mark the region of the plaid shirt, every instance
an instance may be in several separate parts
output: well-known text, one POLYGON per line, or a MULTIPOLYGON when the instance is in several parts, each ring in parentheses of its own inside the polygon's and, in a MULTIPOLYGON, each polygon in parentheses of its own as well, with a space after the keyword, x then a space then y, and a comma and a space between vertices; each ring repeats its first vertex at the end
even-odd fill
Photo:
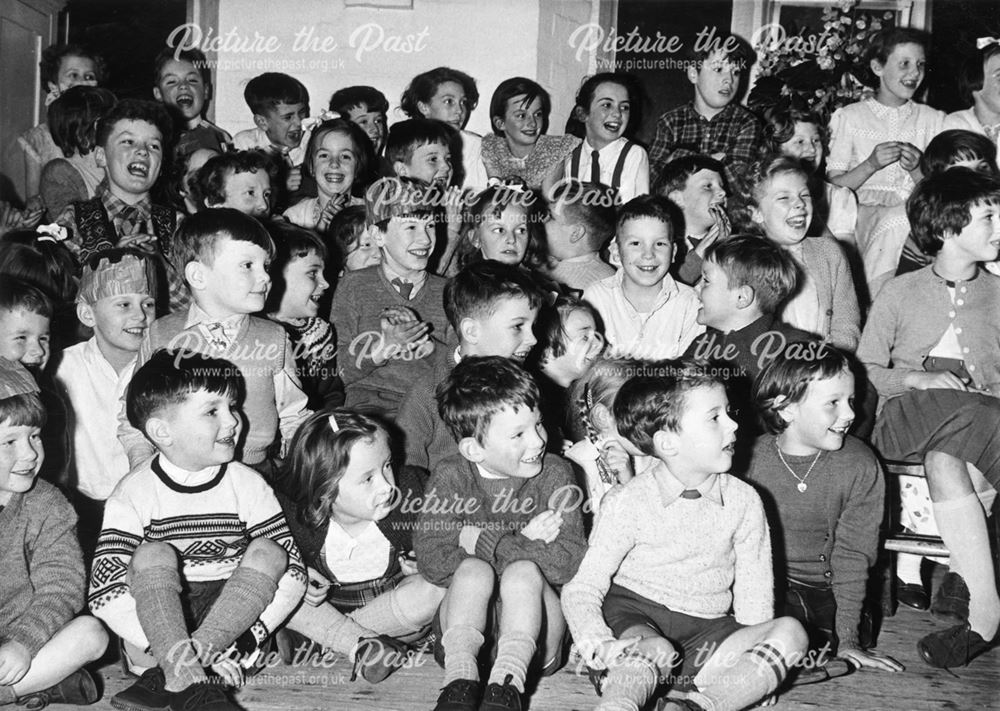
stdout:
POLYGON ((691 102, 663 114, 657 122, 657 132, 649 154, 651 184, 656 185, 665 166, 669 161, 693 154, 705 154, 724 153, 723 164, 731 195, 741 189, 746 166, 758 157, 764 147, 761 124, 754 114, 740 105, 731 103, 712 119, 707 119, 698 113, 691 102))

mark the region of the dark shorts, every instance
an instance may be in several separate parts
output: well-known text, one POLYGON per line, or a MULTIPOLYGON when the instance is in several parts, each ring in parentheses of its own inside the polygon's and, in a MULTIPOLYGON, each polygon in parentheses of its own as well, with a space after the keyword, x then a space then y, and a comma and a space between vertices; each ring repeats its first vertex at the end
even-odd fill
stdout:
POLYGON ((603 614, 606 622, 618 639, 630 628, 639 625, 650 628, 660 636, 670 641, 681 656, 681 665, 675 668, 667 682, 677 690, 685 690, 693 685, 693 679, 723 641, 736 631, 745 627, 729 615, 717 618, 700 618, 673 611, 626 588, 613 584, 604 599, 603 614))
POLYGON ((779 614, 795 618, 803 625, 809 637, 809 650, 818 652, 828 645, 829 650, 828 657, 836 654, 838 643, 835 627, 837 606, 831 586, 814 586, 787 578, 784 600, 784 605, 779 614))
POLYGON ((214 581, 196 582, 182 581, 181 604, 188 630, 192 632, 198 628, 207 616, 220 594, 227 581, 227 579, 214 581))

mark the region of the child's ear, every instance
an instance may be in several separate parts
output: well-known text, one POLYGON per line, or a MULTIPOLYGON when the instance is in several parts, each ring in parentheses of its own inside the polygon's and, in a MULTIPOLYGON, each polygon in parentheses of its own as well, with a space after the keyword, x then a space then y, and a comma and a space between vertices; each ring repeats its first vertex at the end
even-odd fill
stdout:
POLYGON ((665 429, 660 429, 653 435, 652 439, 655 455, 659 458, 664 459, 676 455, 678 451, 677 435, 665 429))
POLYGON ((778 415, 784 421, 790 425, 794 419, 794 413, 792 410, 792 403, 787 402, 788 398, 784 395, 778 395, 772 402, 771 407, 778 415))
POLYGON ((584 108, 579 106, 575 106, 572 112, 572 117, 576 120, 581 122, 585 122, 588 117, 588 113, 584 108))
POLYGON ((152 92, 155 100, 162 103, 163 99, 162 93, 158 86, 154 86, 152 92))
POLYGON ((675 189, 669 192, 666 197, 673 202, 679 207, 683 209, 685 207, 684 204, 683 192, 675 189))
POLYGON ((147 421, 144 429, 147 437, 159 448, 173 444, 173 439, 171 429, 169 423, 164 419, 157 417, 150 417, 147 421))
POLYGON ((417 107, 422 116, 426 117, 430 113, 431 109, 429 104, 422 101, 417 101, 417 107))
POLYGON ((95 146, 93 150, 95 163, 98 167, 102 169, 107 167, 107 163, 106 156, 103 146, 95 146))
POLYGON ((199 290, 204 289, 207 283, 206 266, 198 260, 194 260, 187 263, 184 268, 184 278, 192 289, 199 290))
POLYGON ((613 416, 609 408, 603 404, 597 402, 591 410, 590 417, 596 429, 600 432, 607 432, 616 428, 616 424, 613 416))
POLYGON ((569 242, 575 244, 579 242, 587 236, 587 229, 585 225, 581 223, 572 226, 569 242))
POLYGON ((92 306, 90 304, 81 301, 77 303, 76 309, 76 313, 80 322, 87 327, 94 328, 96 324, 96 321, 92 306))
POLYGON ((377 247, 384 248, 385 244, 385 234, 378 226, 373 224, 367 227, 368 236, 377 247))
POLYGON ((755 292, 752 286, 748 285, 743 285, 737 289, 737 304, 738 308, 743 309, 752 306, 755 300, 755 292))
POLYGON ((492 124, 494 128, 502 133, 504 129, 504 118, 499 116, 493 116, 492 119, 492 124))
POLYGON ((255 126, 260 129, 266 131, 268 127, 268 122, 266 117, 262 115, 258 114, 254 114, 253 119, 255 126))
POLYGON ((619 248, 616 240, 613 240, 609 247, 609 258, 611 265, 617 268, 621 267, 622 263, 619 248))
POLYGON ((58 84, 49 81, 45 84, 47 84, 47 93, 58 92, 59 89, 58 84))
POLYGON ((764 216, 758 206, 752 206, 751 209, 750 216, 752 221, 758 224, 763 224, 764 220, 764 216))
POLYGON ((411 177, 411 172, 407 164, 401 161, 395 161, 393 164, 393 169, 397 176, 402 177, 411 177))
POLYGON ((686 75, 688 80, 691 84, 696 84, 698 80, 698 76, 700 69, 697 65, 697 63, 693 63, 687 67, 686 71, 686 75))
POLYGON ((470 344, 474 344, 478 343, 480 332, 480 324, 476 319, 468 318, 463 318, 459 325, 459 333, 462 340, 470 344))
POLYGON ((458 443, 458 447, 461 454, 465 459, 476 464, 484 460, 484 456, 483 448, 474 437, 464 437, 458 443))
POLYGON ((877 59, 870 59, 870 68, 873 74, 877 77, 881 78, 884 71, 884 64, 877 59))

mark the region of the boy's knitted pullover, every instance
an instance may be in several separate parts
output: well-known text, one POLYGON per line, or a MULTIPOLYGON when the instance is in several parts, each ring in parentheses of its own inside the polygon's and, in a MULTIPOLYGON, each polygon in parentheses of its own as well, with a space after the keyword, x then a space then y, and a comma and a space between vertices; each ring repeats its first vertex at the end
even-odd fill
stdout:
POLYGON ((460 531, 466 525, 478 527, 481 532, 477 540, 475 556, 490 563, 500 575, 507 565, 517 560, 528 560, 536 563, 550 585, 562 585, 575 573, 586 548, 580 509, 583 494, 575 484, 569 463, 557 456, 545 454, 540 474, 531 478, 488 479, 481 476, 474 464, 457 455, 444 460, 433 472, 420 508, 414 543, 421 574, 434 585, 447 586, 460 563, 470 555, 459 544, 460 531), (534 517, 550 508, 561 510, 563 521, 558 535, 552 543, 529 539, 519 533, 534 517))
POLYGON ((88 600, 91 610, 119 636, 143 649, 149 645, 138 619, 127 576, 133 553, 142 542, 165 542, 177 549, 181 562, 181 576, 189 582, 227 580, 240 563, 249 543, 256 538, 269 538, 288 552, 288 566, 271 601, 259 618, 269 632, 275 632, 301 600, 307 579, 297 548, 275 495, 260 475, 236 461, 197 472, 186 472, 158 455, 137 471, 127 475, 119 484, 106 504, 104 521, 93 562, 88 600))
POLYGON ((442 460, 458 453, 457 443, 439 415, 435 395, 437 386, 446 378, 457 363, 456 357, 459 347, 457 339, 449 338, 447 344, 432 354, 430 375, 414 383, 402 400, 395 423, 404 436, 405 464, 433 471, 442 460))
POLYGON ((377 366, 372 358, 380 349, 382 312, 389 307, 406 307, 414 311, 421 320, 431 324, 431 336, 435 349, 442 347, 448 326, 443 304, 444 279, 428 273, 424 284, 411 300, 404 299, 390 283, 380 265, 345 273, 336 290, 330 319, 337 333, 338 357, 347 395, 347 405, 375 404, 394 414, 409 387, 430 375, 430 362, 426 354, 414 360, 413 352, 404 350, 377 366))
POLYGON ((879 393, 881 407, 885 400, 908 391, 903 381, 910 372, 923 371, 923 361, 940 341, 950 324, 954 326, 958 342, 963 349, 966 367, 977 389, 1000 381, 1000 278, 982 269, 970 280, 955 284, 955 301, 951 299, 947 282, 935 274, 931 265, 892 279, 881 290, 872 307, 857 352, 857 357, 866 366, 869 378, 879 393))
POLYGON ((858 439, 848 436, 842 449, 822 453, 817 461, 814 455, 803 456, 784 455, 785 460, 800 476, 809 471, 806 491, 798 492, 796 481, 779 458, 775 435, 763 435, 755 444, 747 479, 758 488, 772 527, 776 573, 815 586, 831 586, 837 603, 836 630, 841 645, 852 648, 858 646, 858 629, 869 569, 875 562, 884 501, 884 480, 877 460, 872 451, 858 439))
MULTIPOLYGON (((282 326, 269 320, 252 316, 234 317, 233 322, 239 322, 232 342, 225 350, 211 346, 199 325, 208 321, 196 303, 189 310, 168 315, 154 321, 141 344, 135 367, 136 372, 156 352, 164 348, 191 351, 233 363, 245 379, 246 393, 241 409, 246 416, 246 436, 239 455, 241 462, 253 466, 261 463, 271 454, 278 455, 276 444, 288 443, 300 423, 311 413, 307 408, 307 397, 301 390, 290 342, 282 326)), ((127 421, 123 402, 119 415, 119 437, 127 453, 131 471, 154 453, 153 445, 127 421)))
POLYGON ((610 641, 615 637, 603 618, 602 604, 612 582, 677 612, 708 619, 721 617, 732 611, 737 621, 750 626, 773 618, 774 602, 770 537, 760 498, 750 485, 724 473, 698 487, 703 495, 695 500, 679 497, 684 488, 660 461, 623 486, 612 489, 603 498, 588 549, 576 575, 562 590, 562 606, 571 632, 577 643, 610 641))
POLYGON ((72 507, 57 489, 45 481, 37 480, 28 493, 14 495, 0 510, 0 567, 4 574, 0 577, 0 644, 14 640, 25 646, 32 658, 84 605, 85 571, 76 532, 77 517, 72 507))

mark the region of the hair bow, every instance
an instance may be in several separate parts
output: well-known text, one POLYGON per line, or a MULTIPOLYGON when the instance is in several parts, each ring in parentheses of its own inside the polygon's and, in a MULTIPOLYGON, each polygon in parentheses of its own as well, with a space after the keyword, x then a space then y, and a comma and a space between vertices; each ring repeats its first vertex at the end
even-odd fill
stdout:
POLYGON ((982 50, 991 45, 996 44, 1000 45, 1000 38, 990 37, 981 37, 976 40, 976 46, 977 50, 982 50))
POLYGON ((55 223, 44 225, 39 225, 36 229, 36 233, 38 234, 37 241, 50 241, 59 243, 68 239, 68 232, 64 226, 55 223))
POLYGON ((341 118, 341 114, 325 109, 317 116, 309 118, 302 122, 302 127, 304 132, 310 132, 325 121, 341 118))

